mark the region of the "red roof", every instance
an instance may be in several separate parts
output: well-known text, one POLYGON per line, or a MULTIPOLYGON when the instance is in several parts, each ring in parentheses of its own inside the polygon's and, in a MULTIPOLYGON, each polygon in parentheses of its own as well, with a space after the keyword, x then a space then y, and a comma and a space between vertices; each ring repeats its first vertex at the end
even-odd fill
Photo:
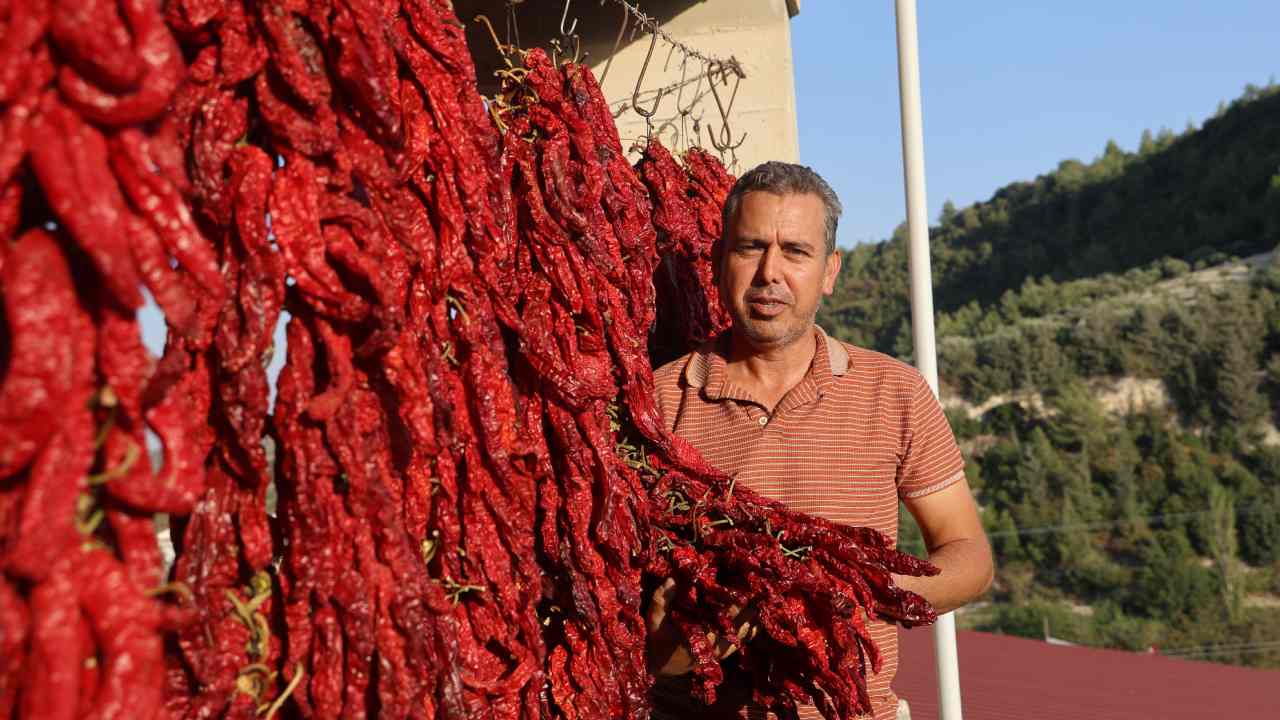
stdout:
MULTIPOLYGON (((1202 720, 1206 718, 1280 718, 1280 671, 1246 668, 1139 653, 1074 646, 1052 645, 1042 641, 971 631, 957 632, 964 720, 1127 720, 1157 718, 1161 720, 1202 720)), ((938 706, 932 633, 926 628, 900 632, 900 667, 893 688, 909 702, 912 720, 937 720, 938 706)))

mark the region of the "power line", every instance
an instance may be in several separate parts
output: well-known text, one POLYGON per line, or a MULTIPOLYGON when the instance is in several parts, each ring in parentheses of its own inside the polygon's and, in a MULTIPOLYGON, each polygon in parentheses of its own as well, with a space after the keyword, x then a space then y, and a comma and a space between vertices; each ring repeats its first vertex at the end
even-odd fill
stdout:
MULTIPOLYGON (((1211 509, 1175 513, 1165 513, 1140 516, 1124 520, 1061 524, 1011 530, 987 532, 988 538, 1009 537, 1017 537, 1074 532, 1079 532, 1125 526, 1141 521, 1160 522, 1198 517, 1213 513, 1211 509)), ((1248 515, 1271 510, 1271 508, 1245 508, 1234 510, 1237 516, 1248 515)))
POLYGON ((1160 655, 1177 659, 1199 659, 1217 656, 1263 654, 1280 652, 1280 643, 1267 645, 1259 644, 1259 645, 1219 651, 1210 649, 1197 653, 1187 653, 1173 654, 1157 651, 1160 655))
POLYGON ((1158 649, 1159 654, 1167 656, 1183 656, 1209 654, 1228 654, 1243 651, 1252 651, 1266 649, 1280 649, 1280 641, 1259 641, 1207 646, 1198 646, 1182 648, 1171 650, 1158 649))
MULTIPOLYGON (((1160 656, 1181 659, 1191 659, 1219 655, 1248 654, 1275 652, 1280 652, 1280 641, 1257 641, 1253 642, 1230 643, 1211 646, 1190 646, 1168 650, 1156 648, 1154 653, 1160 656)), ((1083 647, 1120 650, 1120 648, 1093 645, 1072 640, 1073 644, 1083 647)), ((993 610, 998 609, 993 606, 979 610, 993 610)), ((1150 652, 1138 650, 1133 652, 1145 654, 1150 652)), ((975 611, 971 610, 964 613, 967 615, 975 611)))

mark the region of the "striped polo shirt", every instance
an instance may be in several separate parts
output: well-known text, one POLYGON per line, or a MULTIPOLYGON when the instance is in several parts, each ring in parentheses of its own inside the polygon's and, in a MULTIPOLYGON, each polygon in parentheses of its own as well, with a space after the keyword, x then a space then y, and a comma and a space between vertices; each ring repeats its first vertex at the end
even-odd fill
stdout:
MULTIPOLYGON (((946 488, 964 477, 964 462, 941 407, 918 370, 885 355, 834 340, 815 326, 816 353, 806 377, 780 400, 772 415, 744 388, 728 380, 726 370, 727 333, 683 357, 655 371, 657 402, 668 429, 690 441, 711 463, 756 492, 797 510, 846 524, 875 528, 896 542, 899 498, 920 497, 946 488)), ((657 718, 764 718, 764 712, 743 707, 744 690, 734 693, 731 679, 715 709, 683 703, 681 696, 688 682, 673 678, 661 680, 654 693, 657 718)), ((877 620, 869 624, 870 634, 883 653, 883 671, 867 679, 876 720, 894 720, 898 701, 890 686, 898 665, 896 626, 877 620)), ((812 706, 801 708, 801 720, 821 717, 812 706)))

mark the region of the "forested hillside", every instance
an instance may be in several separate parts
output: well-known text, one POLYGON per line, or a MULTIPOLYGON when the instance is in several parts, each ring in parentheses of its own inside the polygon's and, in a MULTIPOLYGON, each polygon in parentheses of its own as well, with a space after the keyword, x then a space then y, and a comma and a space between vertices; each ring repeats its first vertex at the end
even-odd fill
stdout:
MULTIPOLYGON (((967 305, 990 306, 1031 279, 1069 280, 1125 271, 1164 258, 1178 258, 1193 264, 1225 255, 1245 256, 1271 250, 1280 236, 1280 91, 1271 85, 1250 88, 1201 127, 1176 135, 1167 130, 1145 133, 1136 152, 1124 152, 1113 140, 1090 165, 1072 159, 1030 182, 1016 182, 997 190, 990 200, 959 210, 948 204, 931 235, 936 305, 940 312, 954 312, 967 305)), ((889 242, 859 246, 844 254, 845 271, 835 294, 825 306, 822 319, 851 341, 888 351, 909 346, 905 228, 900 228, 889 242)))
MULTIPOLYGON (((1110 142, 1094 162, 1063 161, 1053 172, 999 189, 990 200, 960 210, 948 205, 931 233, 938 318, 940 369, 950 417, 969 459, 969 472, 997 553, 999 572, 991 602, 961 616, 965 625, 1037 637, 1047 632, 1067 641, 1244 664, 1280 667, 1280 449, 1275 424, 1280 389, 1280 267, 1270 255, 1280 241, 1280 87, 1248 88, 1197 130, 1145 133, 1135 153, 1110 142), (1157 397, 1105 398, 1101 388, 1124 385, 1156 388, 1157 397)), ((889 241, 844 252, 845 272, 819 320, 838 337, 909 359, 911 351, 904 231, 889 241)), ((906 522, 901 542, 921 551, 918 533, 906 522)))

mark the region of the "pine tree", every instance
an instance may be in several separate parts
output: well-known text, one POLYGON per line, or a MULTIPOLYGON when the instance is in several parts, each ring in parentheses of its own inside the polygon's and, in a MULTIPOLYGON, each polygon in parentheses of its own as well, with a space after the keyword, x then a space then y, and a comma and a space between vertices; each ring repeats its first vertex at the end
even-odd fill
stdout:
POLYGON ((1259 361, 1252 347, 1257 343, 1238 330, 1232 329, 1225 334, 1217 353, 1216 376, 1216 402, 1218 413, 1223 421, 1237 427, 1242 433, 1248 431, 1267 411, 1267 403, 1259 388, 1259 361))
POLYGON ((1049 398, 1049 405, 1056 413, 1048 429, 1049 435, 1055 446, 1075 452, 1083 451, 1092 454, 1099 454, 1108 442, 1103 412, 1096 399, 1085 384, 1074 378, 1056 390, 1049 398))
POLYGON ((1139 155, 1143 157, 1149 156, 1157 151, 1157 146, 1150 130, 1146 128, 1142 134, 1139 146, 1139 155))
POLYGON ((1025 561, 1027 556, 1019 537, 1019 530, 1012 516, 1008 513, 996 510, 993 514, 994 520, 989 530, 998 566, 1002 566, 1008 563, 1025 561))
POLYGON ((1210 519, 1209 548, 1219 580, 1221 597, 1230 622, 1238 622, 1242 611, 1243 588, 1236 560, 1238 548, 1236 530, 1236 513, 1231 493, 1219 485, 1215 485, 1210 492, 1210 519))
POLYGON ((948 198, 944 203, 941 211, 940 220, 940 224, 945 225, 951 224, 955 219, 958 213, 958 212, 953 202, 948 198))

